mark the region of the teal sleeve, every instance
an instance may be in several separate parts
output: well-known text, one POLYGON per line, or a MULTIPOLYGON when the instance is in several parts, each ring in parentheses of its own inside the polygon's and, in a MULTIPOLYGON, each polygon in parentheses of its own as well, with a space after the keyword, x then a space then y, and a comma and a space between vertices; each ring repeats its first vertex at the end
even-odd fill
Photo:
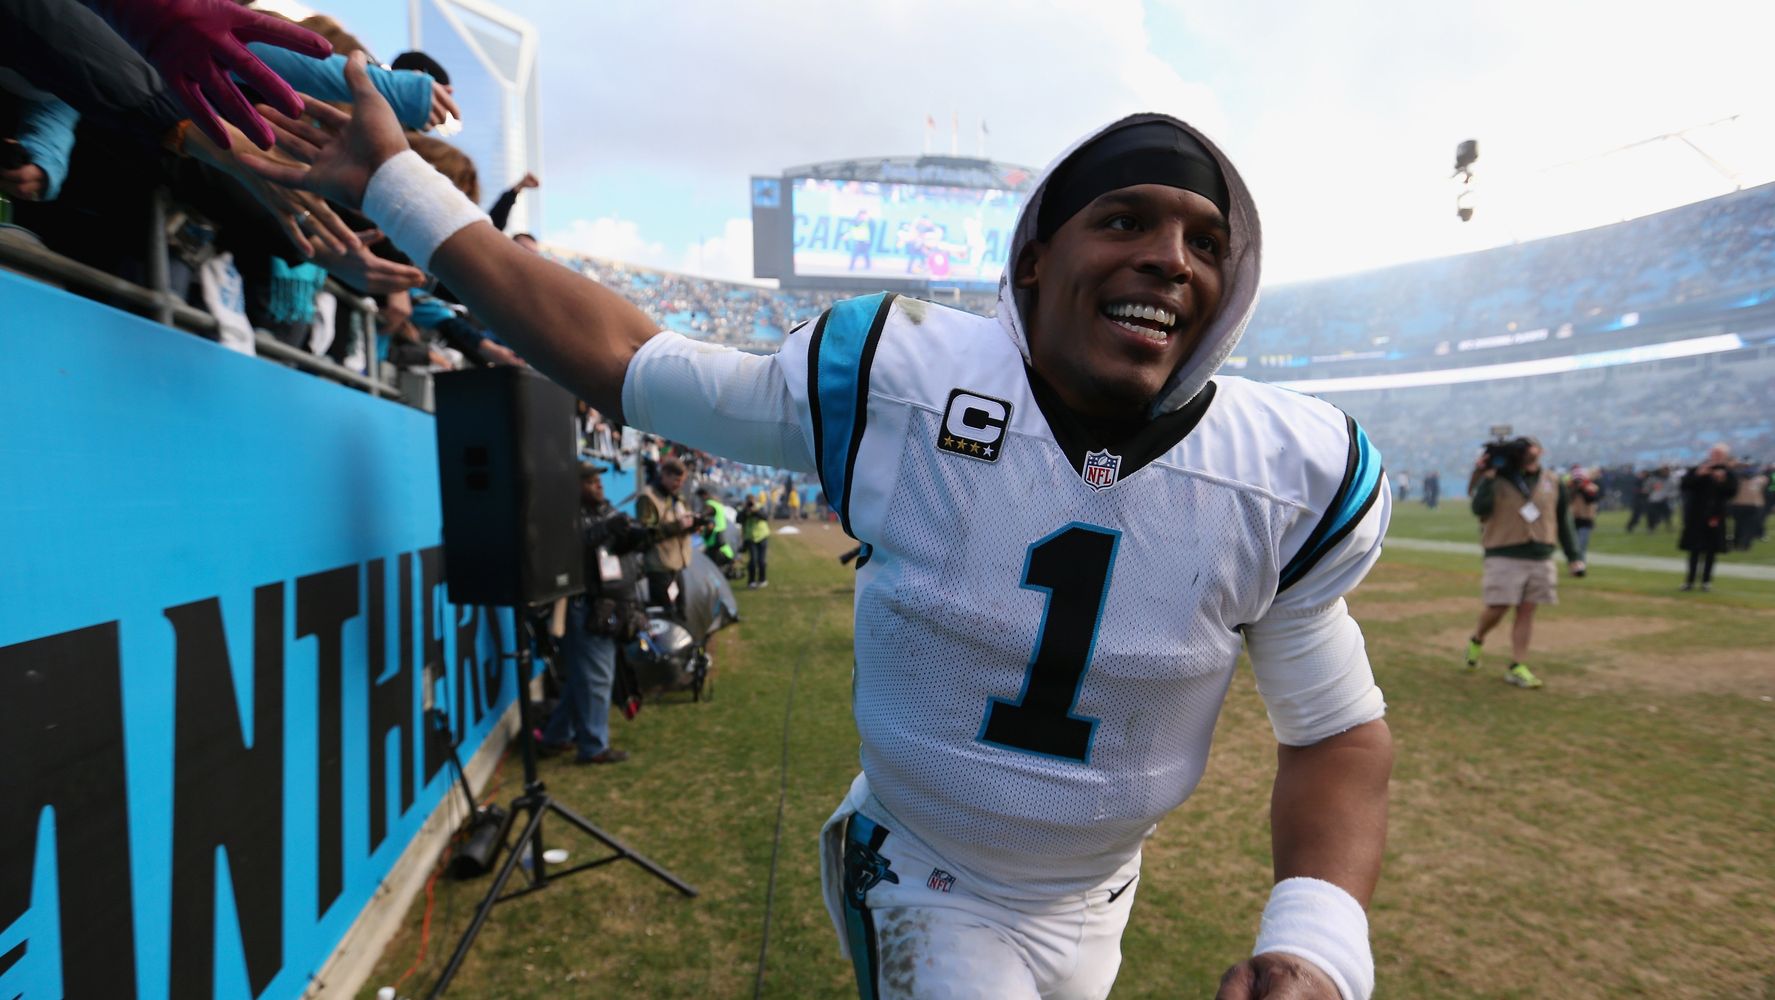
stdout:
POLYGON ((41 200, 50 201, 57 198, 68 171, 79 114, 70 106, 56 97, 48 97, 43 100, 23 102, 16 138, 30 155, 30 161, 45 172, 46 188, 41 200))
MULTIPOLYGON (((324 101, 350 102, 351 94, 344 75, 346 56, 336 54, 322 61, 270 44, 255 42, 248 45, 249 50, 297 91, 324 101)), ((398 119, 407 128, 422 128, 430 117, 433 88, 433 79, 423 72, 389 70, 370 64, 368 71, 372 83, 394 108, 398 119)))

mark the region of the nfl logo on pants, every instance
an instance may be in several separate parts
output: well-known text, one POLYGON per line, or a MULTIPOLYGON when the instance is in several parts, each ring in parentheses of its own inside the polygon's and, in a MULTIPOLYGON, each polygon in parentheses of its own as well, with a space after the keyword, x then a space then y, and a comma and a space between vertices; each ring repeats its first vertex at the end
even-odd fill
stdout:
POLYGON ((1097 490, 1104 490, 1114 485, 1118 478, 1121 456, 1111 454, 1105 449, 1087 453, 1081 472, 1082 478, 1086 484, 1097 490))

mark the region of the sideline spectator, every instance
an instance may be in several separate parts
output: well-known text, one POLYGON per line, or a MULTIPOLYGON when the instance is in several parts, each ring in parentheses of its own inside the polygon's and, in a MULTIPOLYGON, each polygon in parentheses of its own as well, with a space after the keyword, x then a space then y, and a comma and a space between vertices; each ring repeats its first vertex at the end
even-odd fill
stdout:
MULTIPOLYGON (((527 172, 515 185, 501 194, 489 211, 489 218, 497 229, 504 231, 509 220, 510 213, 515 206, 518 196, 523 190, 540 188, 540 181, 534 174, 527 172)), ((529 244, 524 248, 536 252, 538 248, 534 237, 527 233, 514 234, 514 240, 528 240, 529 244)))
POLYGON ((1711 591, 1711 578, 1717 554, 1728 551, 1727 528, 1727 506, 1739 487, 1728 447, 1722 443, 1712 446, 1705 460, 1688 470, 1681 480, 1683 524, 1678 547, 1689 553, 1686 579, 1680 590, 1691 591, 1695 587, 1698 567, 1700 571, 1700 590, 1711 591))
POLYGON ((1575 545, 1578 560, 1573 566, 1573 575, 1581 577, 1585 575, 1584 563, 1587 559, 1588 543, 1594 528, 1601 494, 1601 489, 1583 469, 1575 467, 1572 472, 1569 494, 1571 513, 1574 527, 1575 545))
POLYGON ((740 518, 744 539, 743 545, 747 559, 747 585, 750 590, 768 586, 767 573, 767 556, 769 537, 771 530, 767 512, 754 496, 748 496, 740 511, 740 518))
POLYGON ((1737 551, 1749 551, 1762 532, 1764 496, 1768 485, 1768 476, 1757 471, 1751 463, 1745 462, 1738 466, 1735 473, 1738 480, 1738 487, 1728 506, 1728 513, 1732 521, 1732 548, 1737 551))
POLYGON ((602 484, 603 466, 589 463, 581 464, 581 528, 586 590, 568 599, 566 629, 560 642, 563 695, 542 733, 541 753, 545 756, 576 750, 575 764, 621 763, 629 758, 628 752, 610 746, 610 702, 620 648, 634 636, 637 624, 636 597, 640 580, 639 551, 648 544, 648 532, 607 503, 602 484))

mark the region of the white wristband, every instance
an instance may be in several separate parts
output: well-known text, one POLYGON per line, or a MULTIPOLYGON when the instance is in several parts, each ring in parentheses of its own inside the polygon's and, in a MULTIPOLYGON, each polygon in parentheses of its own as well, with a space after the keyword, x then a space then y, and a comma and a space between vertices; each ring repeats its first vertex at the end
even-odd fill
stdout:
POLYGON ((488 216, 415 152, 409 149, 384 162, 370 178, 363 199, 363 213, 378 225, 395 246, 408 255, 417 267, 429 271, 431 257, 442 243, 461 229, 488 216))
POLYGON ((1343 1000, 1369 1000, 1374 988, 1374 966, 1368 938, 1368 918, 1360 903, 1340 886, 1318 879, 1297 876, 1276 884, 1264 912, 1253 956, 1266 953, 1285 953, 1310 961, 1332 979, 1343 1000))

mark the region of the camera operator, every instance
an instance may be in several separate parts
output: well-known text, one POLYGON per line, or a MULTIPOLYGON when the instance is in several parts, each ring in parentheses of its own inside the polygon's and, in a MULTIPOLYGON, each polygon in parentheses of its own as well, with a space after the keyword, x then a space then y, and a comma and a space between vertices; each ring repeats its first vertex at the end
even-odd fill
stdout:
POLYGON ((569 598, 565 633, 560 641, 562 685, 562 698, 543 731, 541 752, 546 756, 575 750, 575 763, 590 764, 619 763, 629 758, 628 752, 609 746, 609 710, 619 651, 646 619, 635 603, 641 574, 640 552, 651 541, 648 531, 614 508, 605 499, 601 477, 604 467, 592 464, 581 465, 581 534, 585 565, 586 592, 569 598))
POLYGON ((1510 685, 1537 689, 1543 685, 1526 664, 1536 606, 1557 603, 1557 574, 1552 561, 1556 546, 1563 550, 1574 573, 1581 574, 1585 565, 1575 550, 1568 493, 1556 476, 1541 470, 1541 447, 1533 438, 1489 443, 1477 466, 1471 508, 1481 522, 1484 567, 1482 598, 1485 605, 1467 648, 1466 668, 1478 668, 1483 640, 1513 606, 1512 659, 1504 678, 1510 685))
POLYGON ((702 530, 703 551, 724 573, 735 560, 736 554, 727 538, 727 532, 731 520, 729 508, 710 493, 706 487, 699 486, 695 492, 699 508, 697 512, 702 530))
POLYGON ((692 537, 700 530, 701 522, 678 494, 686 480, 686 467, 678 457, 664 457, 659 462, 659 476, 636 497, 636 519, 650 534, 650 546, 645 552, 644 565, 650 605, 667 608, 682 617, 682 588, 678 584, 679 573, 689 564, 692 554, 692 537))

